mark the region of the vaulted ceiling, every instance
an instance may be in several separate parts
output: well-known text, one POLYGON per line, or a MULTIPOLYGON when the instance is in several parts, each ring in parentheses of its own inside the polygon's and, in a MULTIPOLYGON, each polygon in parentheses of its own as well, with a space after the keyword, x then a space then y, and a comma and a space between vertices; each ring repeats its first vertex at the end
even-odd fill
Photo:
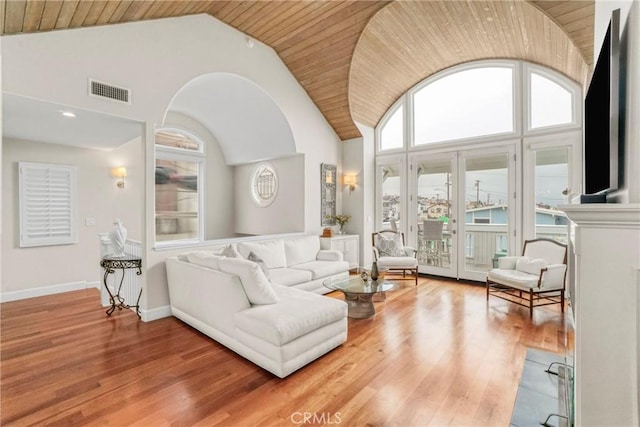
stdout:
POLYGON ((547 65, 583 84, 592 65, 594 0, 547 1, 380 1, 227 1, 45 0, 1 0, 0 5, 0 33, 4 35, 103 25, 203 13, 207 13, 273 48, 314 101, 342 140, 360 136, 354 120, 374 127, 389 106, 411 86, 434 73, 459 63, 477 59, 518 58, 547 65))

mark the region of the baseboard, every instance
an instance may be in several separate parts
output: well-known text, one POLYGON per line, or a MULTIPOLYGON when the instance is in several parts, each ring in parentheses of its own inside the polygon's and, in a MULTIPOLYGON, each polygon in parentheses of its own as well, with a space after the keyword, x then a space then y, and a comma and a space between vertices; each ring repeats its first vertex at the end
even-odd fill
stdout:
POLYGON ((164 306, 149 310, 140 310, 141 317, 143 321, 148 322, 171 316, 172 315, 170 306, 166 305, 168 306, 164 306))
POLYGON ((101 287, 99 281, 92 282, 84 281, 79 281, 75 282, 53 285, 33 288, 29 289, 5 292, 0 293, 0 302, 7 302, 43 296, 57 294, 67 292, 101 287))

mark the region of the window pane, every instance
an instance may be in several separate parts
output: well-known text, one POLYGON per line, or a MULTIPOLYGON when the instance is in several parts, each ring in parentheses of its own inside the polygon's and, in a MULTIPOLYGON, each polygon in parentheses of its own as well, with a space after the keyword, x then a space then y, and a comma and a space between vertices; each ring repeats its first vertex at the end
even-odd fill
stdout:
POLYGON ((509 156, 505 153, 483 157, 467 158, 465 164, 465 227, 466 231, 465 262, 465 271, 486 271, 492 267, 494 257, 507 254, 502 250, 508 246, 508 222, 509 198, 507 197, 509 156))
POLYGON ((512 68, 489 67, 462 71, 442 78, 424 87, 414 95, 415 122, 415 145, 510 132, 513 132, 513 101, 512 68))
POLYGON ((401 104, 383 126, 380 135, 381 140, 380 143, 380 150, 385 150, 399 148, 403 148, 403 108, 401 104))
POLYGON ((572 101, 570 92, 558 84, 536 73, 531 73, 531 129, 568 123, 572 123, 572 101))
POLYGON ((155 141, 156 145, 157 145, 194 151, 201 151, 200 144, 189 137, 185 135, 173 132, 164 131, 160 131, 155 133, 155 141))
POLYGON ((386 229, 391 228, 391 220, 395 221, 397 226, 400 227, 400 173, 399 175, 400 165, 387 165, 379 167, 379 173, 381 174, 382 190, 382 229, 386 229))
POLYGON ((421 265, 431 265, 448 268, 451 266, 451 235, 448 231, 448 225, 453 203, 451 191, 452 172, 450 159, 424 160, 417 165, 417 192, 418 210, 417 214, 418 234, 418 260, 421 265), (433 221, 439 221, 443 222, 441 229, 436 225, 433 221))
POLYGON ((198 237, 198 177, 199 163, 196 162, 156 159, 155 186, 156 232, 156 241, 191 239, 198 237))
POLYGON ((568 197, 563 194, 568 187, 568 150, 565 146, 557 149, 541 150, 536 152, 535 181, 535 213, 536 237, 556 240, 567 244, 567 218, 565 214, 558 210, 558 205, 568 203, 568 197))

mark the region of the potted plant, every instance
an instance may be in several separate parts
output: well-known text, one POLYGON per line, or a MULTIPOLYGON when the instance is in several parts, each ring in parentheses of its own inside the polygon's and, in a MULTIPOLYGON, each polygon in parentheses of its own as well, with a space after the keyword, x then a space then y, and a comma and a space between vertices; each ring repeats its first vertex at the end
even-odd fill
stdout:
POLYGON ((332 216, 331 219, 336 222, 339 226, 339 234, 345 234, 344 226, 347 224, 351 217, 350 215, 344 214, 340 214, 338 215, 332 216))

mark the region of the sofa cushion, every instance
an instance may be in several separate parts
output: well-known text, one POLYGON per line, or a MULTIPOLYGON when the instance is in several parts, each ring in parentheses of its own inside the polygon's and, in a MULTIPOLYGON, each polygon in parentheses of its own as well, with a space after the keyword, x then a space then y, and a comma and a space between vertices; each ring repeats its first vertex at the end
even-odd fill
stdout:
POLYGON ((349 263, 345 261, 314 261, 292 266, 292 269, 302 270, 311 272, 313 280, 344 272, 349 270, 349 263))
POLYGON ((347 305, 343 301, 295 289, 279 286, 273 287, 280 298, 278 303, 271 305, 265 305, 244 310, 236 313, 235 318, 236 328, 278 346, 285 344, 295 339, 346 317, 347 313, 347 305))
POLYGON ((220 269, 224 272, 237 275, 240 279, 244 290, 251 304, 261 305, 262 304, 275 304, 279 299, 270 283, 259 266, 254 262, 238 258, 223 258, 219 260, 220 269))
POLYGON ((538 276, 540 275, 541 270, 547 266, 547 262, 544 260, 539 258, 533 259, 525 256, 517 259, 516 264, 516 270, 526 273, 531 274, 538 276))
POLYGON ((298 284, 307 282, 312 280, 313 276, 311 272, 307 271, 290 268, 278 268, 269 270, 270 274, 270 280, 273 285, 288 286, 296 285, 298 284))
POLYGON ((219 260, 225 257, 223 256, 215 255, 210 252, 204 251, 194 251, 185 254, 188 262, 194 264, 209 268, 219 270, 219 260))
POLYGON ((505 284, 515 288, 526 290, 536 288, 538 284, 539 275, 534 275, 516 270, 493 269, 488 272, 487 277, 489 281, 505 284))
POLYGON ((320 248, 320 241, 318 236, 312 235, 299 238, 289 239, 285 240, 284 243, 287 266, 288 267, 313 261, 315 261, 320 248))
POLYGON ((279 239, 275 240, 272 240, 260 242, 241 242, 237 244, 239 253, 246 259, 251 251, 252 252, 264 261, 266 265, 269 269, 286 267, 286 259, 283 241, 279 239))

